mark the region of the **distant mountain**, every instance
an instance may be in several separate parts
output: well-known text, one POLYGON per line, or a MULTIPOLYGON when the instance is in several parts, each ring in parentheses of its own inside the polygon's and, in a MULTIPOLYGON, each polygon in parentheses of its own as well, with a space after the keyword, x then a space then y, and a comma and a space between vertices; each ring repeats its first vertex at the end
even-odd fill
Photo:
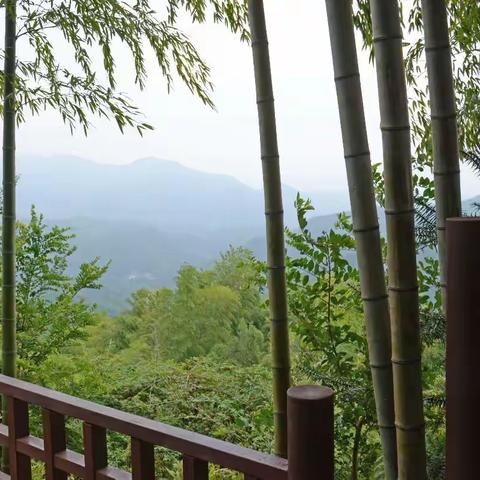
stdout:
MULTIPOLYGON (((327 215, 315 215, 309 219, 309 228, 313 235, 319 235, 324 231, 332 229, 337 221, 338 213, 327 215)), ((266 259, 266 243, 265 236, 263 235, 249 239, 245 246, 254 252, 256 257, 260 259, 266 259)), ((473 198, 465 200, 462 204, 462 211, 467 215, 473 214, 475 210, 475 206, 480 203, 480 195, 473 198)), ((381 207, 378 207, 378 217, 381 234, 386 236, 386 223, 384 211, 381 207)), ((423 255, 431 255, 435 253, 429 250, 424 250, 423 255)), ((354 255, 349 257, 354 259, 354 255)))
POLYGON ((81 263, 100 256, 102 262, 111 261, 110 267, 102 281, 104 287, 98 291, 90 291, 86 293, 86 298, 114 314, 126 306, 129 295, 140 288, 149 288, 170 287, 174 285, 176 275, 180 266, 185 263, 205 268, 212 263, 224 247, 206 237, 198 236, 185 233, 175 233, 163 232, 147 224, 118 220, 98 220, 86 218, 62 219, 52 223, 70 227, 76 236, 73 242, 77 247, 69 267, 72 273, 76 272, 81 263))
MULTIPOLYGON (((113 312, 126 305, 126 298, 138 288, 168 286, 173 285, 178 268, 185 262, 203 268, 214 262, 220 252, 232 245, 248 244, 249 239, 264 236, 263 192, 244 184, 231 176, 206 173, 185 167, 178 163, 154 158, 145 158, 126 165, 107 165, 72 156, 54 156, 48 157, 20 156, 18 164, 18 184, 17 205, 19 218, 27 219, 33 203, 49 223, 69 226, 76 235, 77 249, 71 267, 74 272, 80 263, 98 256, 106 261, 111 260, 111 266, 104 279, 104 288, 98 292, 89 292, 87 297, 113 312)), ((304 195, 310 197, 321 212, 333 212, 348 206, 347 192, 327 193, 304 195)), ((294 205, 297 189, 284 185, 285 222, 293 227, 296 223, 294 205)))
MULTIPOLYGON (((100 164, 76 157, 36 157, 27 156, 19 158, 18 208, 20 216, 27 216, 31 205, 35 203, 40 211, 49 219, 83 217, 101 220, 128 220, 152 225, 164 231, 192 233, 225 232, 238 238, 248 238, 263 231, 263 193, 242 183, 231 176, 207 173, 191 169, 174 162, 152 158, 141 159, 127 165, 112 165, 100 164)), ((321 213, 332 213, 348 206, 347 192, 333 192, 325 194, 310 195, 321 213)), ((296 220, 293 205, 297 191, 285 185, 284 192, 286 223, 291 224, 296 220)))
MULTIPOLYGON (((99 256, 104 261, 112 260, 101 291, 87 292, 87 298, 113 314, 126 307, 128 295, 140 288, 156 288, 173 285, 177 271, 182 264, 189 263, 198 267, 208 267, 218 258, 218 254, 230 245, 248 247, 258 258, 265 259, 265 229, 262 192, 244 184, 233 177, 207 173, 187 168, 177 163, 152 158, 140 160, 128 165, 102 165, 81 158, 56 156, 52 157, 21 157, 19 161, 18 204, 19 219, 28 218, 31 205, 35 204, 38 211, 44 214, 48 223, 70 227, 75 235, 76 252, 70 267, 73 273, 81 263, 99 256)), ((336 212, 349 210, 347 192, 327 192, 319 194, 301 194, 311 199, 316 209, 314 217, 310 219, 310 228, 314 234, 332 228, 336 221, 336 212)), ((284 186, 285 223, 292 229, 297 229, 297 223, 294 202, 297 192, 294 188, 284 186)), ((464 211, 471 211, 474 201, 480 202, 480 196, 464 202, 464 211)), ((384 216, 380 213, 381 228, 384 232, 384 216)))

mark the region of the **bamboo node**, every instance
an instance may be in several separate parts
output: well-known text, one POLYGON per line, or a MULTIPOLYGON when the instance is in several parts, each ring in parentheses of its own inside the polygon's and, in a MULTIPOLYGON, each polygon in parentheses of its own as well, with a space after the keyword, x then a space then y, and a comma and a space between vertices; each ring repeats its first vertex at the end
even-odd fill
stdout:
POLYGON ((279 318, 270 317, 270 322, 273 323, 284 323, 288 321, 288 319, 287 317, 283 317, 279 318))
POLYGON ((457 113, 455 110, 455 112, 447 114, 431 114, 431 119, 434 120, 443 120, 454 119, 457 117, 457 113))
POLYGON ((370 151, 369 150, 358 153, 345 155, 344 154, 344 159, 349 160, 347 159, 352 159, 364 156, 370 155, 370 151))
POLYGON ((412 214, 416 211, 415 210, 414 208, 408 208, 410 209, 400 210, 389 210, 385 209, 385 215, 392 216, 399 215, 412 214))
POLYGON ((334 77, 334 81, 337 82, 342 81, 340 80, 352 79, 350 78, 360 77, 360 75, 358 71, 357 72, 353 72, 349 74, 339 75, 334 77))
POLYGON ((393 286, 388 287, 388 290, 391 291, 401 293, 405 292, 405 293, 418 291, 418 285, 414 285, 416 286, 408 287, 391 287, 393 286))
POLYGON ((275 210, 267 211, 264 212, 266 216, 281 215, 285 212, 284 211, 283 209, 279 210, 275 210))
POLYGON ((257 97, 257 102, 256 100, 257 105, 270 102, 274 102, 274 97, 272 96, 268 96, 270 97, 258 98, 257 97))
POLYGON ((387 41, 402 40, 403 40, 403 36, 400 34, 396 35, 392 35, 378 36, 373 38, 373 42, 376 43, 387 41))
POLYGON ((447 43, 439 44, 440 45, 425 46, 425 52, 430 52, 438 50, 446 49, 450 49, 450 44, 448 41, 447 43))
POLYGON ((266 154, 261 156, 261 159, 262 161, 272 159, 277 159, 279 158, 279 154, 277 153, 275 154, 266 154))
POLYGON ((409 131, 410 129, 410 125, 381 125, 380 128, 383 132, 388 132, 393 131, 391 132, 400 131, 409 131))
POLYGON ((388 299, 388 294, 385 293, 377 296, 369 297, 362 297, 362 301, 367 302, 374 302, 388 299))
POLYGON ((454 175, 458 175, 460 174, 460 170, 458 169, 454 169, 452 170, 448 170, 442 171, 434 170, 434 176, 443 176, 454 175))
POLYGON ((408 359, 395 359, 393 357, 391 361, 393 365, 406 366, 411 365, 418 364, 421 362, 421 358, 419 357, 414 357, 416 358, 408 359))
POLYGON ((408 425, 404 425, 398 422, 394 422, 397 429, 404 431, 417 431, 422 430, 425 428, 425 424, 426 423, 422 422, 418 424, 408 425))
POLYGON ((391 363, 383 364, 377 364, 371 363, 369 364, 370 368, 374 369, 383 370, 387 369, 391 369, 392 366, 391 363))
POLYGON ((379 230, 379 226, 378 224, 370 227, 360 228, 355 228, 353 229, 353 233, 366 233, 374 231, 379 230))
POLYGON ((267 269, 270 270, 285 270, 285 265, 267 265, 267 269))
POLYGON ((382 424, 378 423, 377 426, 379 429, 383 429, 394 430, 396 428, 395 425, 396 424, 385 425, 387 424, 382 424))

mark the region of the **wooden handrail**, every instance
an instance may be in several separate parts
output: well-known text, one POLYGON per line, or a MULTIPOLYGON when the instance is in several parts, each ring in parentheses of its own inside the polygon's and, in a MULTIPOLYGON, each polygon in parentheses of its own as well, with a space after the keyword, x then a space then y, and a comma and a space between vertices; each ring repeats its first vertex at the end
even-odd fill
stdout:
POLYGON ((10 475, 0 472, 0 480, 31 480, 31 459, 45 462, 45 480, 66 480, 69 473, 86 480, 155 480, 154 446, 160 446, 183 454, 183 480, 208 480, 209 463, 243 473, 246 480, 315 480, 320 477, 324 480, 333 480, 333 392, 325 387, 305 386, 290 388, 288 398, 289 421, 288 425, 290 466, 286 459, 262 453, 203 435, 107 407, 0 374, 0 393, 7 401, 8 425, 0 424, 0 445, 8 447, 10 475), (131 473, 108 465, 107 438, 108 430, 129 436, 131 441, 131 473), (65 422, 67 416, 83 421, 83 437, 84 455, 67 449, 65 422), (29 424, 29 404, 41 408, 43 417, 43 439, 30 435, 29 424))
MULTIPOLYGON (((203 435, 91 402, 0 374, 0 393, 9 398, 40 407, 47 411, 81 420, 87 425, 124 434, 146 445, 158 445, 182 453, 186 459, 193 459, 211 463, 243 473, 248 476, 260 479, 273 479, 286 480, 288 475, 288 462, 284 459, 262 453, 203 435)), ((51 453, 56 468, 88 479, 84 456, 68 450, 51 453)), ((46 462, 47 457, 43 440, 29 435, 16 439, 16 449, 19 454, 46 462)), ((129 473, 102 466, 99 478, 110 478, 121 479, 131 478, 129 473)), ((0 443, 7 446, 12 444, 7 427, 2 425, 0 429, 0 443)))

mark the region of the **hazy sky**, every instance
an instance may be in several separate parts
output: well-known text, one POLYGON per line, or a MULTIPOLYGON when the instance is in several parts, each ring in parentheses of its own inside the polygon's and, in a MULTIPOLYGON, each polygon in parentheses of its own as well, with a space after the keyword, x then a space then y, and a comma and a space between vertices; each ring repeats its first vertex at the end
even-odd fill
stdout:
MULTIPOLYGON (((214 101, 218 111, 213 111, 204 106, 177 82, 174 93, 167 95, 164 81, 151 58, 151 77, 146 90, 140 94, 132 82, 130 60, 126 57, 117 61, 121 89, 128 93, 145 114, 147 121, 155 126, 155 131, 147 133, 142 140, 134 131, 128 131, 122 136, 114 125, 104 121, 96 121, 87 139, 79 131, 73 138, 54 112, 48 112, 22 126, 18 138, 18 153, 51 154, 74 154, 104 163, 128 163, 145 156, 154 156, 176 161, 193 168, 232 175, 249 184, 259 187, 261 179, 256 111, 250 47, 221 26, 210 24, 192 26, 185 21, 184 28, 212 69, 212 77, 215 84, 214 101)), ((283 181, 304 190, 346 190, 346 183, 324 2, 316 0, 265 0, 274 84, 283 181)), ((373 162, 381 162, 381 147, 375 73, 365 54, 361 53, 360 64, 373 162)), ((473 196, 480 191, 479 183, 469 171, 463 175, 463 197, 473 196)))

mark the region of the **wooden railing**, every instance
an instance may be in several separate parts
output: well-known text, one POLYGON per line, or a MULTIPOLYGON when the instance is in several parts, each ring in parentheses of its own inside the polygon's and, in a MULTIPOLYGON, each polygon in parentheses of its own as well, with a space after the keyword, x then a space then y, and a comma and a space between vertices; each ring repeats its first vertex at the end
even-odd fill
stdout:
POLYGON ((188 480, 208 480, 208 464, 212 463, 244 474, 245 479, 304 480, 312 478, 333 479, 333 404, 331 392, 315 387, 306 387, 306 407, 302 409, 302 387, 298 387, 292 401, 292 417, 296 417, 296 422, 291 422, 292 437, 304 436, 303 441, 296 440, 289 448, 290 464, 284 459, 245 448, 226 442, 83 400, 16 379, 0 375, 0 392, 7 399, 8 425, 0 425, 0 444, 9 448, 9 474, 0 472, 0 480, 31 480, 31 459, 44 462, 46 480, 66 480, 69 473, 86 480, 155 480, 154 446, 161 446, 183 454, 183 479, 188 480), (113 431, 129 436, 131 440, 131 473, 107 465, 107 431, 113 431), (83 421, 83 433, 84 455, 67 449, 65 422, 67 416, 83 421), (43 424, 43 439, 30 435, 29 422, 29 404, 42 408, 43 424), (322 426, 320 432, 315 421, 315 411, 322 426), (317 468, 314 463, 322 456, 325 461, 317 468), (315 391, 320 408, 310 409, 315 405, 315 391), (324 473, 331 471, 331 476, 324 473))

